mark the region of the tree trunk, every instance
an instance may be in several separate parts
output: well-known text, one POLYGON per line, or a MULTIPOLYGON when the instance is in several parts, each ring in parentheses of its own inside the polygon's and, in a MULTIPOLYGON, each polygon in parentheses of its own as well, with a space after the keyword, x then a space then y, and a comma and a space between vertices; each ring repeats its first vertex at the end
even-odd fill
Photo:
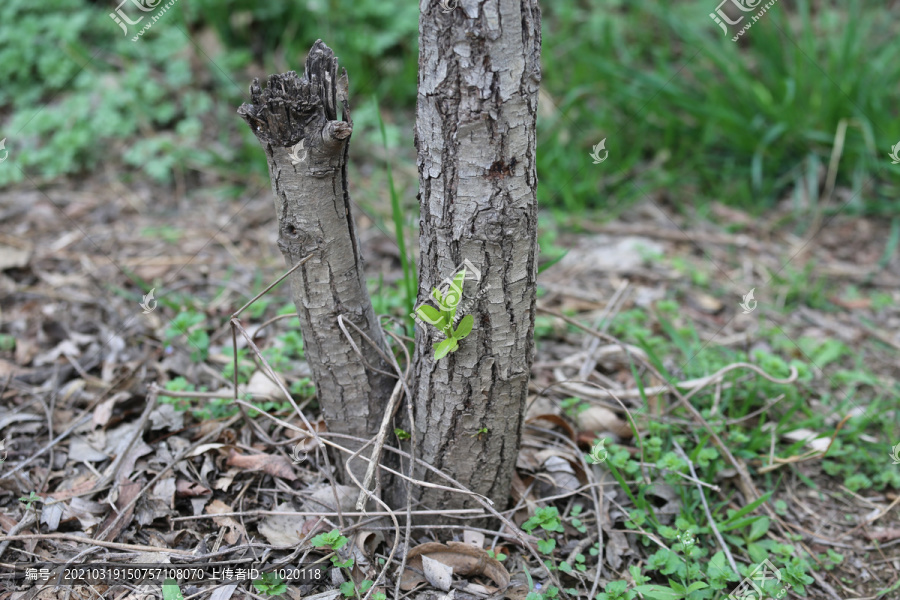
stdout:
MULTIPOLYGON (((365 285, 362 258, 351 212, 346 175, 347 152, 352 126, 347 99, 348 82, 346 72, 339 78, 334 53, 319 39, 308 54, 303 79, 294 72, 269 76, 265 91, 255 79, 251 88, 252 104, 243 104, 237 112, 246 120, 262 145, 267 157, 280 233, 278 244, 290 268, 309 254, 313 257, 290 276, 293 299, 299 315, 306 356, 311 369, 319 401, 329 431, 370 438, 376 434, 394 383, 391 378, 367 368, 366 363, 384 372, 392 369, 351 327, 347 328, 365 359, 361 359, 338 326, 338 315, 354 323, 385 351, 384 340, 365 285), (343 120, 337 120, 338 101, 342 105, 343 120)), ((359 460, 354 466, 353 473, 361 480, 366 464, 359 460)), ((344 457, 338 457, 342 474, 344 457)), ((359 446, 343 443, 355 450, 359 446)))
MULTIPOLYGON (((437 0, 420 0, 420 55, 416 129, 421 207, 419 301, 434 303, 428 296, 466 260, 480 272, 481 282, 464 281, 462 308, 475 317, 473 330, 448 357, 435 361, 433 345, 444 338, 433 326, 417 327, 415 362, 415 415, 419 457, 472 490, 491 498, 501 509, 507 500, 520 443, 527 390, 534 350, 533 337, 536 295, 537 229, 536 122, 540 69, 540 13, 537 0, 461 0, 457 9, 445 13, 437 0)), ((423 509, 463 508, 475 505, 469 497, 427 488, 418 490, 423 509)), ((418 477, 446 485, 426 471, 418 477)))

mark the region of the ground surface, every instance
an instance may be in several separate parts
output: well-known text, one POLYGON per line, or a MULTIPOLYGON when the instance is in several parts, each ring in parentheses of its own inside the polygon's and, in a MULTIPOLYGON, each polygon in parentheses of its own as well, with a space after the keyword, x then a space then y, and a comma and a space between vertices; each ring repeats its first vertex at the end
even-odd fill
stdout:
MULTIPOLYGON (((708 221, 677 214, 649 198, 610 223, 581 220, 578 234, 561 226, 542 245, 570 252, 542 274, 529 426, 521 451, 509 518, 521 525, 536 515, 549 526, 528 529, 533 549, 550 561, 562 586, 583 597, 605 591, 612 600, 617 580, 649 597, 680 598, 652 587, 703 581, 721 598, 738 584, 707 567, 726 563, 718 537, 723 535, 737 564, 753 565, 770 556, 793 586, 789 598, 900 598, 900 474, 890 449, 899 442, 900 260, 891 245, 890 223, 840 215, 802 223, 787 208, 759 219, 716 205, 708 221), (802 556, 813 569, 812 578, 785 565, 789 556, 802 556), (602 437, 610 452, 594 465, 585 456, 602 437), (720 532, 716 535, 697 490, 702 487, 720 532), (566 322, 561 315, 607 337, 597 337, 566 322)), ((3 348, 0 352, 0 432, 6 443, 0 485, 2 563, 48 560, 163 562, 211 557, 234 564, 324 560, 325 549, 310 550, 309 536, 336 527, 353 540, 355 581, 375 578, 393 543, 390 523, 334 513, 335 503, 314 447, 301 447, 291 431, 258 413, 247 423, 229 399, 230 315, 283 272, 268 189, 250 190, 233 202, 138 184, 128 186, 98 178, 6 193, 0 206, 0 278, 3 348)), ((507 597, 525 598, 530 575, 544 593, 553 582, 516 535, 498 526, 470 533, 479 549, 472 559, 460 550, 445 560, 456 566, 457 598, 480 597, 502 578, 490 569, 465 576, 467 560, 492 565, 481 546, 509 556, 496 568, 513 575, 507 597)), ((317 423, 317 412, 291 319, 262 323, 291 308, 281 287, 244 315, 244 323, 309 420, 317 423)), ((400 314, 389 288, 400 272, 395 243, 358 211, 364 250, 379 311, 400 314)), ((298 426, 299 416, 244 351, 239 372, 261 410, 298 426)), ((239 586, 182 588, 183 593, 224 598, 263 593, 245 582, 239 586)), ((38 588, 19 579, 0 598, 67 597, 65 591, 38 588)), ((410 545, 462 537, 464 523, 449 531, 413 529, 410 545)), ((74 588, 79 597, 123 597, 127 586, 74 588)), ((285 597, 307 597, 340 584, 331 580, 320 585, 288 586, 285 597)), ((356 491, 339 487, 342 510, 352 512, 356 491)), ((385 592, 392 597, 400 555, 394 555, 385 592)), ((441 597, 431 590, 413 597, 441 597)))

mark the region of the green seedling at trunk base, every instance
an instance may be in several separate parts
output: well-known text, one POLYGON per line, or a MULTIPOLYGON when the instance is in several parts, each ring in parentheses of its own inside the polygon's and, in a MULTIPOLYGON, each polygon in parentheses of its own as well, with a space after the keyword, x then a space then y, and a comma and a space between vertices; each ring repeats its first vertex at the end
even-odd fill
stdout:
POLYGON ((454 276, 447 291, 443 293, 435 287, 432 292, 432 297, 437 304, 438 308, 426 304, 419 307, 416 311, 416 316, 426 322, 433 325, 445 335, 446 339, 434 345, 435 351, 435 360, 439 360, 459 348, 459 341, 468 336, 474 326, 474 317, 470 315, 465 316, 454 330, 453 325, 456 319, 457 309, 462 296, 463 286, 466 273, 466 269, 464 268, 454 276))

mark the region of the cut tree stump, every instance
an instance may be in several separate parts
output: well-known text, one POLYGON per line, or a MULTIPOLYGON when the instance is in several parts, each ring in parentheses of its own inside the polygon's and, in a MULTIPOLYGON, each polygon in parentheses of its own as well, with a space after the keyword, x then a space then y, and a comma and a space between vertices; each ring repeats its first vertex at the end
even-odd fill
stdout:
MULTIPOLYGON (((348 82, 346 70, 339 77, 337 60, 332 51, 319 39, 310 50, 302 79, 294 71, 270 76, 263 90, 256 78, 251 87, 252 104, 243 104, 238 111, 256 135, 267 156, 279 227, 278 245, 289 268, 310 254, 312 258, 290 275, 292 296, 299 315, 306 356, 310 366, 320 405, 329 431, 369 439, 376 435, 395 380, 375 370, 393 372, 378 353, 352 327, 347 328, 362 356, 357 353, 338 325, 338 315, 355 324, 386 353, 387 349, 365 285, 363 262, 353 220, 347 182, 347 155, 352 126, 348 102, 348 82), (339 105, 342 111, 342 120, 338 120, 339 105)), ((362 481, 367 463, 359 459, 352 464, 354 475, 362 481)), ((334 456, 343 476, 347 456, 334 456)), ((355 451, 361 446, 341 439, 339 443, 355 451)))

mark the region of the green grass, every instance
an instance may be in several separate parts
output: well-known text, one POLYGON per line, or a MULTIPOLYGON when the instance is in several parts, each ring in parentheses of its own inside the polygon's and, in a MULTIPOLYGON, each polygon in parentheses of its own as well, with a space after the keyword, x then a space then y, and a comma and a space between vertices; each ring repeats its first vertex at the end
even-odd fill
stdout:
MULTIPOLYGON (((852 192, 851 210, 897 215, 900 192, 900 168, 891 165, 886 153, 900 138, 900 43, 891 26, 895 19, 886 8, 865 7, 857 0, 846 3, 828 2, 813 11, 808 0, 777 4, 736 44, 708 16, 715 2, 692 0, 669 6, 651 0, 611 1, 600 6, 579 0, 543 3, 543 79, 538 138, 539 201, 543 207, 570 213, 596 209, 611 217, 631 202, 663 191, 676 206, 701 210, 713 200, 761 211, 783 198, 792 198, 798 211, 823 210, 824 191, 817 174, 828 166, 838 126, 847 126, 836 182, 852 192), (603 137, 611 154, 606 162, 593 166, 587 153, 603 137)), ((0 185, 23 181, 20 165, 31 178, 45 179, 97 169, 117 156, 127 167, 164 182, 196 172, 218 172, 228 180, 236 173, 264 185, 266 178, 265 158, 248 128, 234 116, 235 106, 246 100, 249 78, 287 69, 302 69, 301 60, 317 37, 327 41, 351 75, 351 102, 365 109, 359 116, 374 123, 378 112, 367 99, 376 94, 392 110, 411 112, 415 99, 418 12, 416 4, 375 0, 331 0, 265 5, 246 0, 202 0, 180 4, 135 44, 123 37, 104 9, 79 0, 7 0, 0 9, 0 108, 10 115, 1 122, 11 159, 0 168, 0 185), (190 39, 209 29, 217 34, 222 49, 197 48, 190 39), (53 40, 37 47, 29 40, 53 40)))
POLYGON ((377 113, 379 128, 386 156, 385 170, 388 182, 391 201, 391 212, 395 229, 394 236, 398 245, 403 275, 402 286, 404 290, 405 307, 410 327, 412 327, 412 320, 410 316, 414 310, 418 292, 418 285, 414 259, 411 252, 407 250, 406 239, 406 230, 404 222, 405 212, 401 206, 400 197, 395 188, 389 152, 388 139, 385 126, 378 105, 377 99, 373 99, 377 113))
MULTIPOLYGON (((704 490, 712 519, 741 570, 734 574, 714 534, 696 486, 689 482, 690 470, 675 448, 680 445, 692 461, 699 481, 723 485, 720 474, 731 466, 706 430, 697 426, 684 408, 676 408, 662 417, 650 411, 648 397, 633 415, 641 425, 643 457, 630 451, 637 439, 624 446, 609 444, 605 465, 616 483, 617 501, 628 508, 627 530, 638 531, 639 555, 648 557, 642 565, 629 566, 630 579, 610 582, 596 598, 600 600, 635 600, 640 592, 645 598, 700 600, 723 597, 760 561, 770 560, 801 597, 812 582, 811 571, 834 570, 845 558, 836 552, 812 556, 794 546, 792 535, 782 535, 763 506, 790 520, 787 511, 793 500, 786 490, 787 481, 798 481, 825 500, 837 484, 863 496, 900 487, 900 469, 885 468, 891 446, 900 434, 895 421, 878 417, 895 411, 899 385, 872 369, 897 354, 886 346, 877 351, 871 343, 848 344, 839 340, 806 337, 791 325, 776 327, 761 313, 756 349, 722 347, 703 342, 710 332, 701 333, 677 299, 681 295, 677 285, 651 310, 633 308, 615 314, 608 331, 623 341, 641 348, 665 380, 672 383, 705 376, 735 362, 751 362, 775 377, 786 378, 792 366, 799 372, 794 384, 777 384, 743 369, 727 373, 718 392, 713 385, 692 396, 690 401, 733 455, 746 466, 762 499, 744 502, 730 483, 719 492, 704 490), (820 438, 835 439, 826 455, 765 472, 772 456, 783 459, 808 454, 809 446, 787 439, 784 434, 802 429, 817 432, 820 438), (677 495, 664 501, 679 508, 676 515, 659 513, 663 501, 656 490, 663 484, 677 495), (867 414, 849 418, 838 431, 837 422, 861 405, 867 414), (759 412, 777 397, 779 402, 759 412)), ((808 268, 787 270, 769 284, 768 295, 785 298, 784 315, 807 305, 827 314, 845 311, 831 302, 832 297, 869 298, 877 312, 891 305, 885 294, 810 279, 808 268)), ((566 553, 559 550, 585 537, 568 528, 562 534, 542 532, 538 547, 565 587, 577 580, 579 564, 591 569, 598 559, 595 551, 584 563, 563 564, 566 553)), ((578 498, 571 513, 564 512, 573 501, 541 507, 526 524, 533 530, 537 524, 578 519, 578 498)), ((576 397, 559 401, 560 414, 575 422, 588 403, 576 397)), ((535 338, 559 341, 559 322, 542 323, 539 316, 535 338)), ((704 274, 691 263, 683 262, 682 286, 695 287, 704 274)), ((632 367, 633 377, 641 389, 657 383, 640 364, 632 367)), ((656 257, 674 265, 676 257, 656 257)))
POLYGON ((894 35, 891 15, 856 2, 830 3, 812 16, 808 1, 776 4, 737 44, 725 37, 708 15, 716 5, 704 0, 668 4, 641 0, 608 3, 601 9, 575 2, 545 4, 545 39, 543 61, 544 82, 555 107, 545 106, 548 116, 539 121, 539 189, 543 203, 577 212, 589 208, 609 209, 666 188, 675 205, 696 206, 714 200, 762 211, 803 181, 810 161, 827 166, 839 122, 850 122, 836 183, 863 193, 850 203, 853 209, 896 214, 900 170, 892 168, 886 154, 900 137, 897 107, 900 103, 900 40, 894 35), (603 137, 611 157, 601 165, 592 165, 587 153, 603 137), (633 171, 656 159, 661 165, 635 178, 633 171))
MULTIPOLYGON (((774 376, 784 378, 792 365, 799 371, 797 383, 776 384, 745 370, 727 374, 718 393, 713 385, 692 396, 690 401, 733 455, 747 466, 762 498, 742 504, 731 485, 718 492, 704 489, 713 521, 740 566, 740 575, 733 573, 709 523, 697 486, 691 483, 688 465, 675 449, 682 447, 693 464, 699 481, 722 484, 720 474, 730 466, 705 429, 694 426, 688 412, 679 408, 662 418, 649 413, 646 396, 643 409, 633 412, 636 419, 643 422, 640 441, 645 468, 641 468, 641 455, 612 443, 605 465, 618 485, 618 503, 628 506, 627 530, 642 532, 635 536, 646 563, 629 567, 631 580, 610 582, 597 600, 636 599, 638 591, 646 598, 703 600, 725 596, 758 563, 769 559, 801 597, 813 580, 811 570, 832 569, 844 560, 837 552, 814 557, 768 536, 770 530, 783 540, 762 505, 784 516, 790 499, 785 489, 786 479, 798 479, 814 490, 827 491, 819 482, 829 475, 854 492, 900 487, 900 470, 884 468, 888 447, 883 441, 897 438, 896 424, 873 417, 895 410, 896 389, 885 389, 866 365, 871 349, 850 347, 836 340, 789 339, 773 331, 762 330, 761 335, 773 348, 748 352, 705 344, 677 301, 658 301, 655 311, 627 310, 616 315, 609 331, 626 342, 641 347, 666 380, 674 382, 707 375, 733 362, 752 362, 774 376), (835 433, 834 415, 843 416, 855 403, 867 406, 868 416, 848 419, 825 458, 764 472, 760 469, 770 463, 769 452, 782 459, 809 451, 802 442, 792 443, 781 435, 804 427, 828 439, 835 433), (674 515, 659 513, 663 497, 679 511, 674 515), (755 414, 773 399, 783 395, 782 400, 764 412, 755 414), (825 377, 813 378, 813 370, 823 368, 825 377), (676 496, 657 493, 662 484, 676 496)), ((573 502, 541 507, 522 527, 540 538, 538 548, 557 575, 577 578, 580 564, 590 569, 597 557, 566 565, 560 548, 581 537, 569 528, 560 528, 558 523, 569 523, 581 534, 578 498, 570 514, 561 510, 573 502)), ((574 397, 560 402, 561 413, 574 421, 585 403, 574 397)), ((633 375, 646 386, 650 384, 645 370, 636 367, 633 375)), ((565 586, 575 579, 562 579, 565 586)), ((627 446, 639 446, 634 439, 627 446)))

